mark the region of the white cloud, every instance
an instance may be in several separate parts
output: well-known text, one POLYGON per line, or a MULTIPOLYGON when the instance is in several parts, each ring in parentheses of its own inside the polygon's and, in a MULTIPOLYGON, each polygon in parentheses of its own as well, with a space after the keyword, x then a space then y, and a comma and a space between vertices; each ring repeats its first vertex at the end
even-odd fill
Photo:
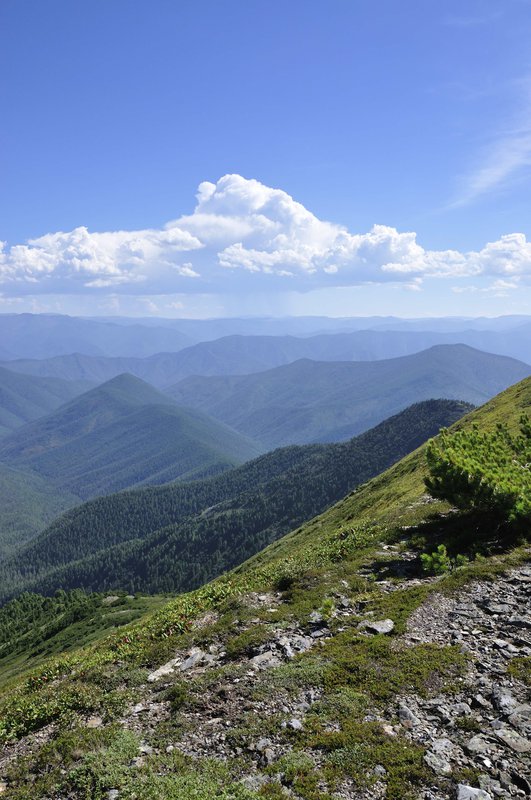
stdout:
POLYGON ((0 242, 0 288, 5 295, 71 294, 162 295, 267 291, 307 291, 322 287, 353 286, 369 283, 398 283, 418 291, 424 278, 471 278, 487 275, 513 282, 531 281, 531 244, 522 233, 510 233, 474 252, 426 250, 413 232, 400 232, 391 226, 375 225, 366 233, 352 233, 342 226, 319 219, 285 192, 236 175, 226 175, 216 183, 200 183, 195 210, 158 229, 93 233, 82 227, 69 232, 52 233, 10 248, 0 242))

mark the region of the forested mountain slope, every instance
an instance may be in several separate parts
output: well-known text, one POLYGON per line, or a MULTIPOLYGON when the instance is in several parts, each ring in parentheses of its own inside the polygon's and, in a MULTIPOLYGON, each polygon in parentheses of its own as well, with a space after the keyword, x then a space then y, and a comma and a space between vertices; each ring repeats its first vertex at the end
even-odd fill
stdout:
POLYGON ((0 561, 22 546, 48 525, 63 512, 81 502, 81 498, 68 492, 59 490, 41 477, 33 473, 12 468, 4 464, 0 464, 0 561))
POLYGON ((67 513, 0 568, 0 581, 4 598, 24 589, 48 593, 58 588, 85 588, 92 591, 120 588, 130 591, 181 591, 198 585, 243 561, 262 547, 320 511, 418 446, 442 427, 451 424, 470 408, 460 402, 432 400, 415 405, 364 434, 345 443, 280 449, 211 480, 124 493, 96 499, 67 513))
POLYGON ((531 366, 516 360, 479 351, 464 345, 440 345, 410 356, 374 362, 320 362, 305 360, 254 375, 221 377, 192 377, 184 380, 166 391, 179 403, 201 409, 270 448, 287 444, 323 441, 337 441, 359 433, 416 401, 436 397, 459 399, 478 404, 531 373, 531 366))
POLYGON ((90 388, 91 384, 83 380, 67 380, 51 377, 37 377, 24 374, 0 367, 0 436, 4 435, 29 421, 39 418, 90 388))
POLYGON ((180 408, 168 397, 142 381, 129 375, 121 375, 64 405, 51 414, 28 425, 7 437, 0 443, 0 461, 22 469, 29 469, 50 481, 56 486, 84 498, 144 483, 162 483, 178 478, 191 478, 214 473, 256 456, 259 450, 251 441, 201 412, 180 408))

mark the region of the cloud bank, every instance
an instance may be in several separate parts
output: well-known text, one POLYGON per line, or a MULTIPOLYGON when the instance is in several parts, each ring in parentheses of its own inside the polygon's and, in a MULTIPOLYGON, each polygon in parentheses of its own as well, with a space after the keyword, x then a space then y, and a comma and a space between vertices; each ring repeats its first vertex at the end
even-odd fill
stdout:
POLYGON ((414 232, 401 232, 386 225, 375 225, 366 233, 354 233, 342 226, 321 220, 285 192, 238 175, 226 175, 214 183, 200 183, 194 212, 167 223, 163 228, 131 231, 91 232, 83 226, 69 232, 50 233, 22 244, 0 243, 0 292, 5 296, 49 294, 120 294, 124 295, 226 293, 261 291, 309 291, 317 288, 399 282, 418 289, 425 278, 470 278, 485 276, 504 281, 512 287, 531 282, 531 244, 522 233, 510 233, 476 251, 462 252, 455 250, 434 251, 423 248, 414 232))

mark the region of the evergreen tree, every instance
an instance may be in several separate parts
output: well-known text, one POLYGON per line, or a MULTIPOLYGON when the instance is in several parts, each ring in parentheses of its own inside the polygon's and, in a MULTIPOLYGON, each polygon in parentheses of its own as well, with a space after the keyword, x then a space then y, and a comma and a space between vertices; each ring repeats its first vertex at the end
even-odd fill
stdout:
POLYGON ((432 496, 446 500, 460 509, 476 509, 490 513, 504 521, 531 521, 531 424, 527 415, 520 418, 520 433, 512 435, 506 425, 498 424, 494 431, 481 432, 477 426, 452 433, 445 429, 437 438, 430 441, 427 450, 427 457, 430 474, 426 481, 426 485, 432 496))

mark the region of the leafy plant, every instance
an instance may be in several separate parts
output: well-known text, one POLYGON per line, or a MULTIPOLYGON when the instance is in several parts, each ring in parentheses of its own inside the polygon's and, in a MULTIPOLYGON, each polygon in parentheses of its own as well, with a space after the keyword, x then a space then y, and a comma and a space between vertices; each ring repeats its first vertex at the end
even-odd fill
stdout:
POLYGON ((451 571, 456 568, 464 566, 469 562, 465 555, 459 554, 454 558, 449 557, 445 544, 440 544, 435 551, 430 554, 424 553, 420 556, 424 572, 428 574, 441 575, 451 571))

